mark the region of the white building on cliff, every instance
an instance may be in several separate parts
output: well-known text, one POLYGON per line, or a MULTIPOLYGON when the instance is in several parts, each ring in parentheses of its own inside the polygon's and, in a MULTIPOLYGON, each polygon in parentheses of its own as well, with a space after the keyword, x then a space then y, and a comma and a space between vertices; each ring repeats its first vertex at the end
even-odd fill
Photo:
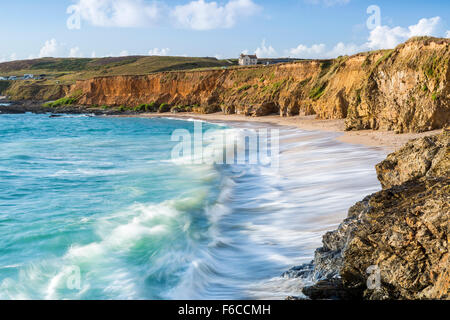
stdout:
POLYGON ((239 65, 244 66, 253 65, 257 65, 258 63, 258 59, 256 55, 251 55, 241 54, 239 60, 239 65))

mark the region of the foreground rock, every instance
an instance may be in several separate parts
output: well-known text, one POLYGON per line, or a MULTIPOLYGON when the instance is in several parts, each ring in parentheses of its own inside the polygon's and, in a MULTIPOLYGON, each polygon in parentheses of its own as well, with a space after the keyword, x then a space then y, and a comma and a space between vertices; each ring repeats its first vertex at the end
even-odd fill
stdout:
POLYGON ((284 275, 291 277, 312 277, 319 281, 315 286, 303 288, 303 293, 313 299, 450 299, 450 269, 449 242, 450 220, 450 131, 446 130, 441 135, 413 141, 378 165, 377 172, 384 189, 366 198, 351 208, 347 219, 339 226, 338 230, 327 233, 323 238, 323 247, 317 250, 313 264, 294 268, 284 275))

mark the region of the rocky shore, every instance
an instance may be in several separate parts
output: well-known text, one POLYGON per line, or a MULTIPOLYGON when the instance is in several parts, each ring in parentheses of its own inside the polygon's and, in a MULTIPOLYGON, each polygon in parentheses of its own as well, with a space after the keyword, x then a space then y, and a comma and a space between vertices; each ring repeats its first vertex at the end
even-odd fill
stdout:
POLYGON ((390 155, 375 168, 384 190, 367 197, 350 209, 347 219, 335 231, 327 233, 323 238, 323 247, 316 250, 315 257, 311 263, 291 269, 283 275, 292 278, 301 277, 315 280, 317 284, 303 289, 303 294, 312 299, 361 299, 374 300, 397 299, 450 299, 450 266, 449 243, 450 219, 450 129, 445 129, 440 135, 413 140, 400 150, 390 155))
POLYGON ((125 114, 117 109, 112 108, 104 109, 100 107, 93 106, 71 105, 62 106, 56 107, 47 107, 44 105, 45 101, 35 100, 15 101, 5 100, 0 100, 0 114, 20 114, 29 112, 37 114, 43 114, 47 113, 52 114, 84 114, 107 115, 118 115, 125 114))

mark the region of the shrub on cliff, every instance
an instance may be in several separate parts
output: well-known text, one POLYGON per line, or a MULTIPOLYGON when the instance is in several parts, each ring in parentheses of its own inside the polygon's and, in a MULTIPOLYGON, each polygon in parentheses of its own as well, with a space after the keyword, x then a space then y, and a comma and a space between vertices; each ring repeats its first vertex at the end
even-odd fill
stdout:
POLYGON ((61 106, 72 105, 76 103, 78 99, 79 98, 66 97, 68 98, 62 98, 52 102, 48 102, 43 105, 46 107, 57 107, 61 106))
POLYGON ((149 104, 141 104, 134 108, 134 111, 137 112, 157 112, 158 110, 158 105, 154 102, 153 102, 149 104))
POLYGON ((158 112, 161 113, 169 112, 170 110, 170 105, 166 103, 164 103, 160 105, 158 112))
POLYGON ((184 112, 192 112, 192 107, 190 106, 184 106, 180 105, 178 106, 172 107, 170 111, 173 113, 184 112))
POLYGON ((157 112, 159 108, 159 105, 157 103, 153 102, 151 103, 146 105, 146 111, 149 112, 157 112))
POLYGON ((48 102, 44 104, 44 107, 54 107, 52 108, 63 106, 71 105, 76 104, 81 97, 82 95, 82 91, 78 90, 70 95, 71 96, 61 98, 57 100, 52 102, 48 102))

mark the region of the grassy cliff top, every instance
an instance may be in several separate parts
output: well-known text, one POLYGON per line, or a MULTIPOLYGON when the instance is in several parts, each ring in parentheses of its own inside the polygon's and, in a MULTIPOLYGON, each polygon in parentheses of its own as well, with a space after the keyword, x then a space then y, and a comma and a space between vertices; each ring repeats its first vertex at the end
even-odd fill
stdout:
POLYGON ((0 76, 10 76, 15 75, 20 76, 24 74, 32 74, 36 75, 43 74, 54 83, 57 79, 61 83, 70 84, 77 80, 87 79, 98 76, 131 75, 141 75, 156 72, 210 68, 214 68, 226 66, 231 66, 236 64, 236 60, 218 60, 214 58, 178 57, 156 56, 128 56, 126 57, 86 58, 46 58, 15 61, 0 63, 0 76))

